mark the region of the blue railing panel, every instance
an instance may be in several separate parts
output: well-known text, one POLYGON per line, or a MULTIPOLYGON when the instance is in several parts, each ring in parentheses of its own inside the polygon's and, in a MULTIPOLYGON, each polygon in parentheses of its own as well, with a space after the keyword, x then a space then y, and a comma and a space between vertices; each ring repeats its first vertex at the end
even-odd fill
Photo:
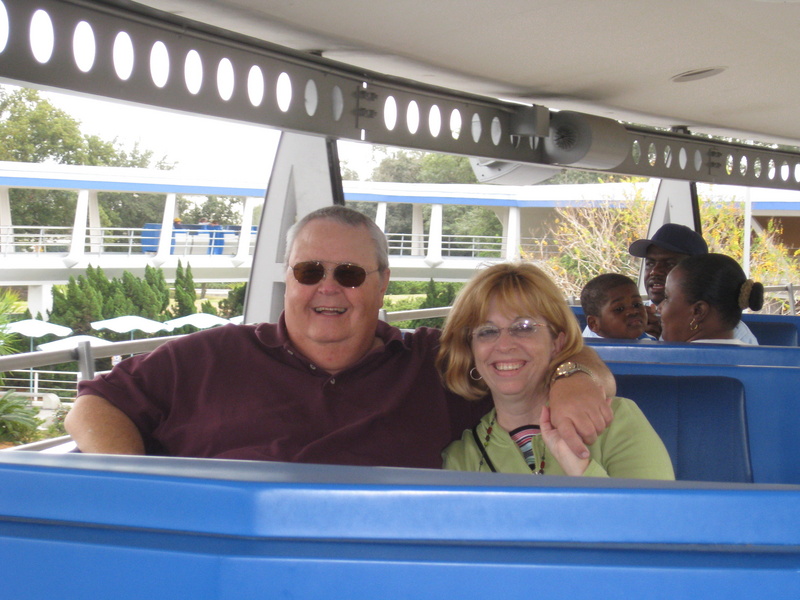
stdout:
POLYGON ((548 598, 574 598, 601 590, 610 597, 695 597, 714 598, 795 597, 800 591, 800 522, 796 517, 800 486, 729 485, 523 476, 236 461, 0 453, 0 477, 9 493, 0 495, 0 549, 4 595, 10 598, 266 598, 488 598, 546 588, 548 598))

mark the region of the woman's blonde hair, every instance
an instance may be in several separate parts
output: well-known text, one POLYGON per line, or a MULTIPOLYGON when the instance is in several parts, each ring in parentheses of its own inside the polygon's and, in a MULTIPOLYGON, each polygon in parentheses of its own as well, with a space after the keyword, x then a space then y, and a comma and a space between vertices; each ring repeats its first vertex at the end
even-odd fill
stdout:
POLYGON ((548 381, 559 364, 583 348, 583 340, 577 320, 560 290, 542 270, 530 263, 516 262, 496 264, 478 272, 459 293, 445 323, 436 364, 447 388, 465 398, 475 400, 486 396, 489 390, 483 380, 476 381, 470 377, 470 371, 475 365, 471 347, 471 334, 474 328, 486 322, 490 303, 493 299, 509 316, 540 316, 548 322, 550 333, 554 338, 564 332, 564 345, 551 362, 548 372, 548 381))

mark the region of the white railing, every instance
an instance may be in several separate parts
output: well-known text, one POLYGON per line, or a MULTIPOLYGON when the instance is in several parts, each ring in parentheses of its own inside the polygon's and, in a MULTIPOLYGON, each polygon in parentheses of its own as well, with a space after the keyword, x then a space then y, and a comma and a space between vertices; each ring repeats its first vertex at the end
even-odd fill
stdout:
POLYGON ((69 399, 74 398, 76 387, 80 377, 80 373, 76 371, 56 371, 32 369, 8 371, 3 374, 0 386, 0 393, 4 393, 9 390, 23 391, 38 396, 42 394, 54 394, 62 398, 69 399))
MULTIPOLYGON (((65 254, 69 253, 72 237, 72 227, 45 227, 13 226, 0 228, 0 250, 3 255, 53 253, 65 254)), ((160 229, 103 227, 99 228, 88 228, 85 243, 85 252, 90 255, 111 254, 132 256, 156 252, 160 229)), ((235 230, 216 231, 193 229, 175 229, 172 236, 172 254, 179 255, 214 254, 232 255, 237 252, 239 235, 235 230)), ((446 257, 487 258, 502 258, 506 238, 499 236, 469 235, 441 235, 441 255, 446 257)), ((429 234, 387 233, 390 254, 400 256, 422 256, 426 254, 430 238, 429 234)), ((522 240, 523 246, 537 243, 542 240, 526 238, 522 240)))
POLYGON ((0 248, 4 256, 17 253, 35 254, 52 252, 65 253, 69 250, 72 237, 72 228, 64 227, 18 226, 0 228, 0 248))
MULTIPOLYGON (((48 227, 13 226, 0 228, 0 255, 6 257, 55 254, 66 255, 70 250, 72 241, 73 231, 71 227, 48 227)), ((125 228, 104 227, 100 228, 88 228, 83 249, 87 255, 115 254, 133 256, 156 252, 159 241, 160 230, 149 228, 125 228)), ((171 253, 178 255, 234 255, 238 250, 239 232, 235 230, 217 230, 177 229, 173 231, 171 253)), ((249 249, 251 255, 255 245, 255 235, 249 249)))
MULTIPOLYGON (((95 374, 95 361, 98 359, 149 352, 166 342, 181 336, 165 336, 147 339, 113 343, 92 348, 88 342, 82 342, 76 349, 47 352, 39 351, 0 357, 0 373, 5 373, 6 383, 2 387, 6 389, 15 389, 24 388, 26 380, 19 375, 18 385, 12 385, 8 374, 21 373, 28 374, 36 383, 36 388, 29 393, 33 398, 49 393, 55 393, 62 397, 74 398, 78 380, 92 378, 95 374), (35 371, 36 367, 55 365, 78 361, 79 372, 35 371), (43 382, 42 375, 53 376, 52 382, 57 382, 58 387, 48 388, 43 382), (68 383, 68 389, 61 389, 61 386, 68 383)), ((388 312, 382 310, 379 318, 390 323, 448 316, 451 306, 388 312)), ((67 436, 56 441, 47 440, 33 444, 14 447, 13 450, 28 450, 67 451, 72 447, 67 436)), ((790 283, 782 286, 770 286, 769 291, 786 291, 794 308, 794 286, 790 283)), ((797 315, 794 309, 790 314, 797 315)))
POLYGON ((788 308, 788 314, 794 315, 798 315, 798 303, 795 292, 796 288, 790 281, 790 283, 773 286, 764 286, 765 293, 771 293, 782 299, 785 295, 788 308))
MULTIPOLYGON (((508 238, 501 236, 469 235, 441 235, 441 256, 449 258, 493 258, 500 259, 504 257, 504 249, 508 238)), ((386 233, 390 255, 397 256, 424 256, 429 249, 429 235, 425 234, 399 233, 386 233)), ((555 254, 557 250, 554 245, 542 245, 544 238, 521 238, 521 248, 544 248, 546 253, 555 254)))

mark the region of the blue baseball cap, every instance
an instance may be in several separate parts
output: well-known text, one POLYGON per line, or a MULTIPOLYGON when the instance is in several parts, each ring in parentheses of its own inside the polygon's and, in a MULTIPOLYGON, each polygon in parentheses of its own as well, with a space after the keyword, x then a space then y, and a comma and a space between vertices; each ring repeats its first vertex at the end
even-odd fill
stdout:
POLYGON ((653 245, 666 250, 691 256, 696 256, 708 253, 708 247, 706 242, 700 234, 686 226, 669 222, 658 229, 651 239, 642 239, 634 241, 629 248, 629 253, 633 256, 644 258, 649 246, 653 245))

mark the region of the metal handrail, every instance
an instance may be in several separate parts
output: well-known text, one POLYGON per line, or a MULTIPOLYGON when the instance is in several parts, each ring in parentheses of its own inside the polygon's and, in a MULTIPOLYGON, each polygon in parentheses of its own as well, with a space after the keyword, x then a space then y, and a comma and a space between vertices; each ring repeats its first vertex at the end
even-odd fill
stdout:
MULTIPOLYGON (((93 376, 94 370, 93 362, 97 359, 148 352, 171 340, 176 339, 183 336, 177 335, 110 343, 92 348, 88 342, 82 342, 78 348, 66 350, 29 352, 0 357, 0 373, 78 361, 81 374, 86 378, 93 376)), ((427 318, 446 317, 452 307, 434 307, 430 308, 396 311, 380 311, 380 318, 388 323, 427 318)), ((788 292, 791 306, 791 314, 796 316, 795 301, 795 286, 791 283, 782 285, 765 287, 765 291, 774 292, 788 292)))
POLYGON ((797 315, 797 303, 795 295, 795 287, 790 281, 790 283, 773 286, 764 286, 764 292, 787 292, 788 298, 789 310, 791 315, 797 315))
MULTIPOLYGON (((78 361, 80 372, 80 379, 88 379, 94 377, 94 360, 120 355, 140 354, 151 351, 169 341, 183 336, 175 335, 138 340, 115 342, 93 348, 88 342, 83 342, 75 349, 44 352, 40 351, 24 353, 0 357, 0 372, 5 372, 78 361)), ((380 310, 380 318, 388 323, 419 319, 443 317, 448 316, 451 306, 388 312, 384 310, 380 310)), ((8 450, 45 451, 51 448, 56 450, 60 447, 68 448, 72 441, 69 436, 9 448, 8 450)), ((769 291, 788 291, 794 309, 794 286, 790 283, 782 286, 771 286, 765 289, 769 291)))

